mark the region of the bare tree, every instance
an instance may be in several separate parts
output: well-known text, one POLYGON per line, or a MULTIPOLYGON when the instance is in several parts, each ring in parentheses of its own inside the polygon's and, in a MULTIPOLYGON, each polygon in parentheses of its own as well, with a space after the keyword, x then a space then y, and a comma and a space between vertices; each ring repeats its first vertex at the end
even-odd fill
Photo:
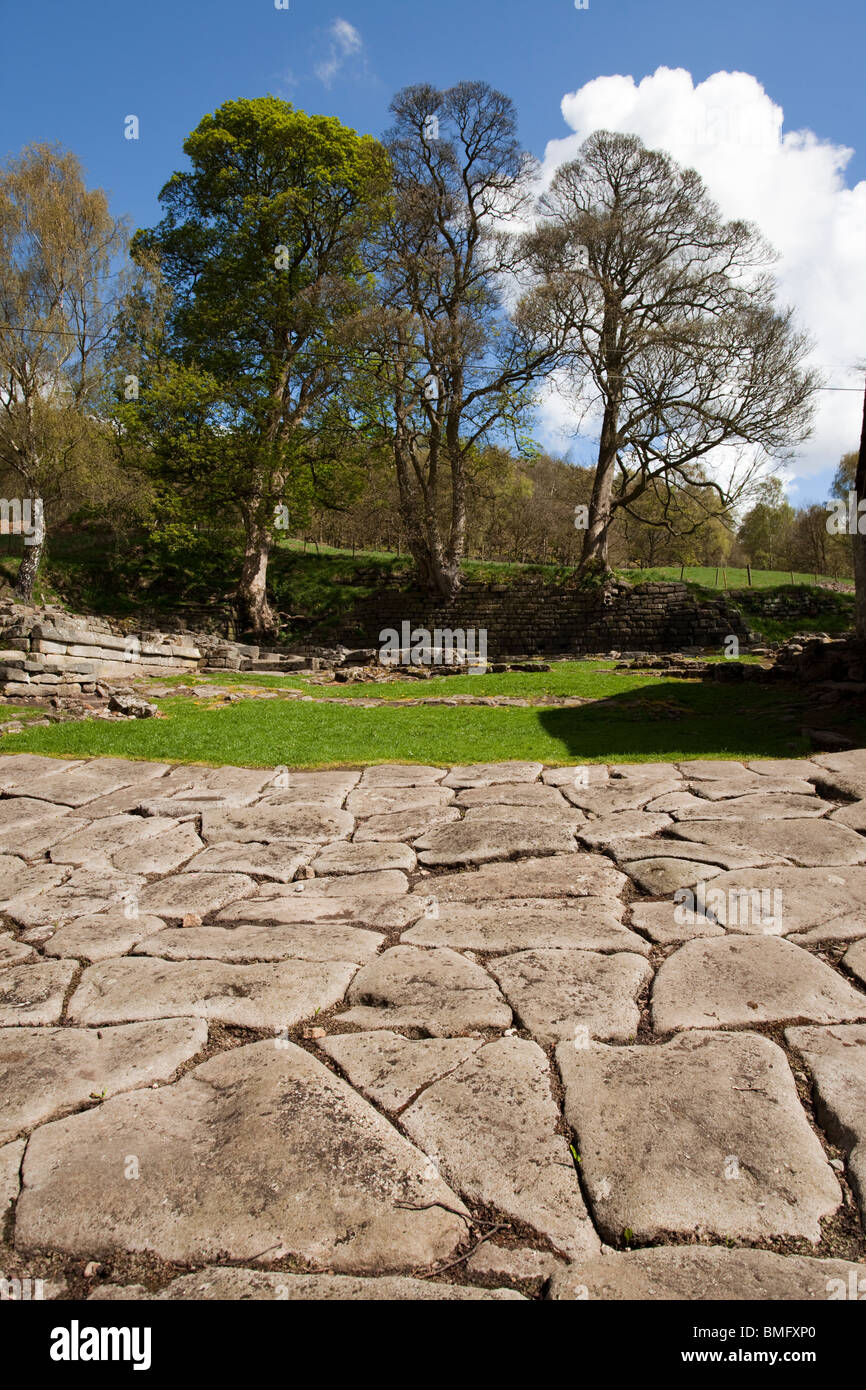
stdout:
POLYGON ((99 411, 105 401, 111 372, 111 339, 123 279, 117 264, 126 249, 125 226, 111 216, 104 191, 86 189, 78 158, 54 145, 34 144, 0 168, 0 469, 28 495, 23 499, 32 519, 15 589, 19 597, 29 602, 44 547, 46 510, 104 492, 106 476, 111 470, 111 433, 99 411))
POLYGON ((371 346, 368 363, 383 388, 380 422, 393 450, 404 530, 423 585, 448 598, 459 589, 467 523, 467 479, 481 451, 497 430, 516 433, 531 398, 532 383, 554 362, 561 335, 542 332, 532 292, 518 301, 515 278, 526 264, 526 241, 514 233, 515 221, 530 210, 533 163, 517 143, 515 111, 508 97, 477 81, 441 91, 427 85, 407 87, 391 103, 396 122, 387 139, 394 175, 394 209, 383 246, 380 312, 363 326, 371 346))
POLYGON ((707 514, 728 508, 749 488, 766 460, 785 456, 808 435, 815 377, 802 366, 810 343, 793 325, 791 312, 775 309, 775 281, 767 269, 773 255, 753 226, 724 221, 696 172, 680 168, 666 153, 647 150, 637 137, 600 131, 588 138, 575 161, 561 167, 542 201, 535 245, 536 266, 546 276, 557 335, 567 326, 572 349, 570 383, 581 409, 597 412, 601 420, 596 472, 581 565, 607 570, 610 522, 619 508, 629 509, 649 488, 672 503, 679 484, 714 494, 707 514), (731 465, 724 481, 712 466, 720 457, 731 465), (701 474, 693 466, 702 459, 710 466, 701 474))

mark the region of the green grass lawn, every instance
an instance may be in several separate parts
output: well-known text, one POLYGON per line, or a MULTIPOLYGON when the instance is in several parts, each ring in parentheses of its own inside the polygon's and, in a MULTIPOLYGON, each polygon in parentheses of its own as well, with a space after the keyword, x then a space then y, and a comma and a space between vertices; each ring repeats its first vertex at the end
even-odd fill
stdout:
MULTIPOLYGON (((798 731, 800 723, 814 723, 807 696, 782 687, 734 686, 623 676, 588 668, 585 689, 596 691, 595 702, 581 707, 347 707, 315 701, 251 700, 221 707, 179 696, 161 702, 165 718, 143 721, 66 723, 1 738, 3 752, 30 752, 74 757, 111 756, 175 762, 304 767, 353 766, 381 762, 458 763, 530 758, 550 764, 620 761, 678 760, 692 757, 741 759, 803 755, 809 747, 798 731)), ((855 731, 858 743, 866 743, 866 720, 855 731)))

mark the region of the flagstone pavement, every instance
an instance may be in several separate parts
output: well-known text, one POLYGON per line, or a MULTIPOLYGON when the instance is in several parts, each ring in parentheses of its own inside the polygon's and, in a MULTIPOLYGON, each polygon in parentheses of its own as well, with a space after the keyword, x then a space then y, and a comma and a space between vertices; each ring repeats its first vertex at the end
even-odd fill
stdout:
POLYGON ((49 1299, 825 1299, 866 1293, 866 750, 794 760, 548 768, 535 763, 300 772, 0 756, 0 1296, 18 1297, 27 1278, 49 1299))

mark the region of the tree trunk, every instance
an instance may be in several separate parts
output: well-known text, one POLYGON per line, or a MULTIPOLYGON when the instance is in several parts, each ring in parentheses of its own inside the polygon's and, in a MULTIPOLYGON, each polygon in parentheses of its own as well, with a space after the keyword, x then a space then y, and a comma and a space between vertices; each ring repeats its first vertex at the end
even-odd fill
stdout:
POLYGON ((267 571, 271 539, 269 531, 263 527, 254 512, 247 519, 244 559, 238 591, 241 629, 260 640, 274 638, 278 632, 276 618, 267 600, 267 571))
POLYGON ((31 515, 32 535, 32 544, 25 542, 21 561, 16 581, 14 592, 17 599, 28 604, 32 601, 34 587, 45 545, 44 511, 42 499, 33 499, 33 510, 31 515))
MULTIPOLYGON (((864 393, 864 407, 862 421, 859 454, 855 478, 855 484, 857 507, 857 528, 852 538, 855 585, 855 617, 857 636, 866 641, 866 534, 860 534, 861 515, 860 504, 866 502, 866 393, 864 393)), ((866 505, 864 507, 864 522, 866 522, 866 505)))
POLYGON ((616 405, 610 401, 606 405, 598 458, 589 510, 589 524, 584 536, 583 548, 580 565, 581 574, 595 566, 608 572, 608 540, 611 517, 611 501, 617 454, 616 443, 616 405))

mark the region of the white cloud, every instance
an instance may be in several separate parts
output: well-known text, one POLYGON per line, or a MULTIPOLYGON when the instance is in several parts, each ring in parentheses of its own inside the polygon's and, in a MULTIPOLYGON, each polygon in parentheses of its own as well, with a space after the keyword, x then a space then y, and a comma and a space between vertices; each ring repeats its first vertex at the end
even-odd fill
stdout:
MULTIPOLYGON (((824 369, 828 385, 862 388, 863 376, 855 367, 866 359, 866 266, 866 181, 848 189, 843 176, 853 151, 820 138, 809 130, 783 133, 783 112, 753 76, 740 72, 718 72, 696 86, 686 70, 661 68, 638 83, 629 76, 600 77, 562 98, 561 109, 574 134, 548 143, 542 169, 545 184, 560 163, 574 158, 583 140, 597 128, 638 134, 649 147, 667 149, 678 162, 697 169, 725 215, 755 221, 780 255, 776 270, 782 302, 794 305, 800 322, 817 342, 813 361, 824 369)), ((819 493, 843 453, 858 446, 863 396, 855 393, 821 392, 813 435, 791 470, 801 481, 800 494, 819 493)), ((550 440, 565 423, 562 406, 551 403, 544 413, 550 440)))
POLYGON ((349 58, 362 54, 364 45, 362 37, 357 28, 345 19, 337 18, 328 30, 329 40, 328 54, 314 69, 316 75, 325 86, 329 87, 337 74, 349 58))

